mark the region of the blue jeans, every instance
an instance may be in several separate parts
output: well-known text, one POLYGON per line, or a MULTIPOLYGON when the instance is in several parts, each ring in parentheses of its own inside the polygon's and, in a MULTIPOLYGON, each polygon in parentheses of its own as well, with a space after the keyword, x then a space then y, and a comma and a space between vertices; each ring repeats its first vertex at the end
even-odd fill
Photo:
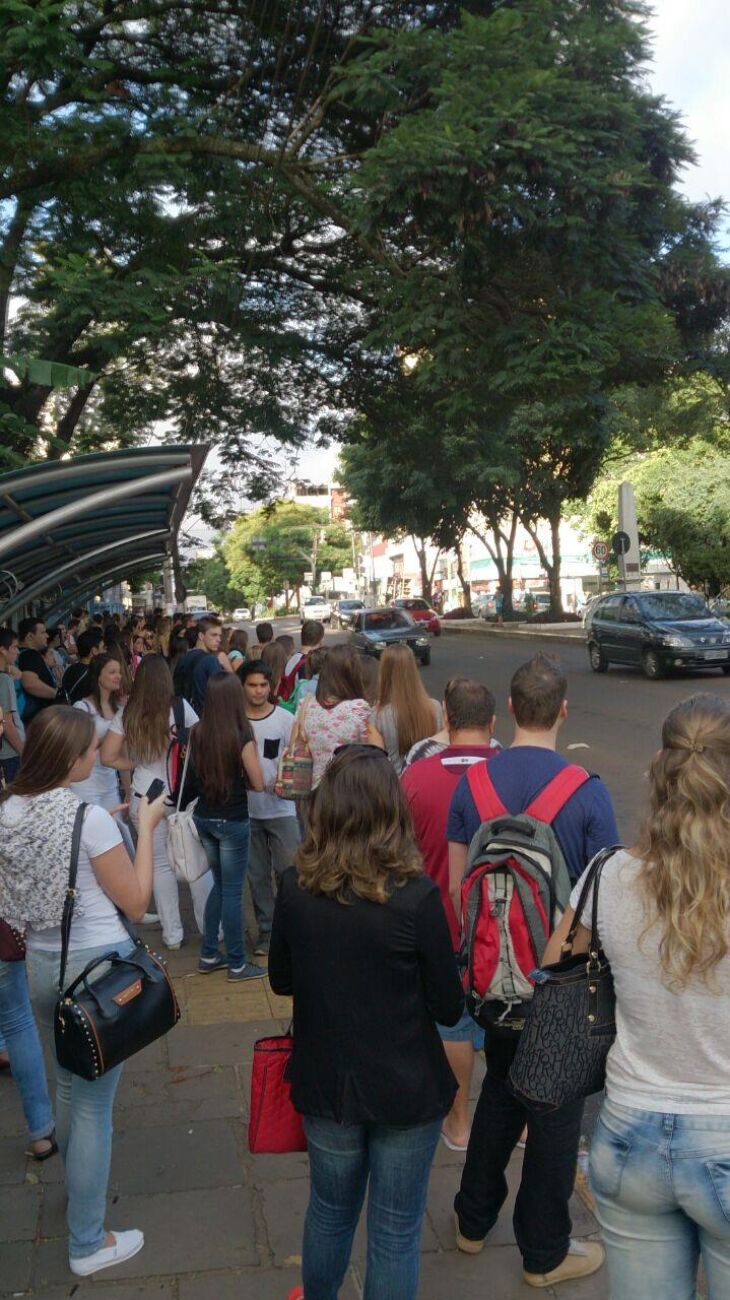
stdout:
POLYGON ((47 1137, 53 1132, 54 1122, 48 1091, 41 1044, 31 1006, 24 962, 0 962, 0 1046, 6 1048, 15 1081, 19 1089, 30 1140, 34 1141, 47 1137))
MULTIPOLYGON (((112 1115, 114 1100, 123 1067, 117 1066, 93 1082, 86 1080, 56 1065, 56 1123, 58 1144, 64 1160, 70 1257, 81 1258, 91 1255, 104 1245, 106 1200, 112 1149, 112 1115)), ((53 1014, 58 994, 60 953, 29 950, 27 957, 28 977, 31 994, 43 1036, 47 1037, 51 1053, 55 1055, 53 1044, 53 1014)), ((67 987, 92 959, 110 951, 109 943, 101 946, 70 952, 65 981, 67 987)), ((130 939, 113 945, 120 955, 126 955, 135 947, 130 939)))
POLYGON ((222 925, 228 963, 231 968, 240 968, 246 961, 244 942, 243 909, 243 887, 248 865, 250 834, 248 818, 231 820, 203 818, 196 815, 194 821, 209 862, 214 883, 206 902, 201 957, 214 958, 219 952, 218 935, 222 925))
POLYGON ((667 1300, 695 1300, 698 1260, 703 1262, 707 1283, 707 1300, 726 1300, 730 1293, 730 1115, 667 1114, 631 1109, 605 1100, 593 1140, 590 1160, 591 1182, 606 1246, 612 1295, 621 1300, 645 1300, 648 1295, 667 1300))
POLYGON ((302 1276, 306 1300, 336 1300, 349 1263, 353 1239, 369 1180, 367 1220, 368 1238, 364 1300, 415 1300, 418 1291, 420 1237, 426 1202, 429 1175, 441 1128, 441 1121, 407 1128, 352 1124, 343 1125, 331 1120, 305 1117, 312 1189, 304 1227, 302 1276))

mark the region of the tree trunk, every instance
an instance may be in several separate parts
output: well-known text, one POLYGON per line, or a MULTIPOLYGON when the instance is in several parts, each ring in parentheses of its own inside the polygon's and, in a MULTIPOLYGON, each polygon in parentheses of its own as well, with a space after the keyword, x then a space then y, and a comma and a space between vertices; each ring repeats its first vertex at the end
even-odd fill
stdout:
POLYGON ((411 538, 418 557, 422 588, 421 595, 430 605, 432 601, 432 582, 438 557, 439 551, 429 574, 427 559, 427 540, 411 534, 411 538))
POLYGON ((464 569, 461 543, 456 545, 456 562, 457 572, 463 595, 464 608, 471 610, 471 583, 466 579, 464 569))
POLYGON ((536 524, 523 521, 526 530, 532 539, 538 552, 541 563, 547 574, 548 584, 551 600, 551 613, 559 617, 563 614, 561 585, 560 584, 561 558, 559 530, 560 526, 560 512, 548 518, 551 531, 551 543, 552 557, 549 558, 538 534, 536 524))
POLYGON ((514 550, 518 518, 516 513, 512 513, 509 531, 505 532, 501 525, 501 521, 485 519, 490 525, 492 539, 469 523, 468 528, 485 546, 497 569, 498 574, 499 588, 503 598, 502 615, 513 613, 512 599, 514 550))

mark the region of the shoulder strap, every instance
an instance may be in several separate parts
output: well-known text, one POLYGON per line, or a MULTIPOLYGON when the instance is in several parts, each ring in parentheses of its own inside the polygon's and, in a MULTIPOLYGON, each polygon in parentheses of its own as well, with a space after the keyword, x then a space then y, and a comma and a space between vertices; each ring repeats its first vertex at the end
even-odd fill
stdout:
POLYGON ((579 788, 590 779, 590 774, 583 768, 577 765, 569 765, 561 771, 549 782, 524 811, 537 820, 551 825, 556 817, 579 788))
POLYGON ((186 731, 185 720, 184 701, 182 697, 176 695, 173 698, 172 704, 174 721, 177 737, 180 738, 180 733, 186 731))
POLYGON ((73 828, 68 883, 64 902, 61 926, 61 950, 59 984, 59 993, 62 994, 67 964, 71 925, 75 902, 77 871, 84 817, 88 804, 81 803, 76 812, 73 828))
POLYGON ((468 785, 478 813, 482 822, 507 814, 508 810, 503 803, 497 793, 488 770, 488 762, 484 761, 473 765, 468 769, 467 776, 468 785))

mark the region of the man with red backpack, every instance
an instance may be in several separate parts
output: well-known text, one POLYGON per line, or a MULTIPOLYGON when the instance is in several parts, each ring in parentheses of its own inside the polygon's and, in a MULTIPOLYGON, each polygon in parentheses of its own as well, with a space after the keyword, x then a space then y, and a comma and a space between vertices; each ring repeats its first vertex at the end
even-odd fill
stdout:
POLYGON ((479 1253, 508 1193, 504 1171, 526 1123, 527 1137, 521 1184, 514 1211, 514 1228, 527 1284, 540 1288, 594 1273, 604 1261, 599 1243, 571 1241, 569 1203, 573 1189, 582 1116, 582 1102, 572 1103, 549 1113, 532 1111, 514 1097, 507 1082, 532 988, 528 973, 540 963, 546 942, 567 903, 571 886, 597 851, 619 841, 611 798, 600 780, 555 753, 559 729, 567 715, 566 678, 552 660, 538 654, 513 674, 509 707, 516 725, 512 747, 469 769, 453 795, 448 822, 450 895, 463 925, 467 959, 464 981, 469 1008, 486 1030, 487 1071, 475 1113, 460 1190, 455 1199, 457 1246, 466 1253, 479 1253))

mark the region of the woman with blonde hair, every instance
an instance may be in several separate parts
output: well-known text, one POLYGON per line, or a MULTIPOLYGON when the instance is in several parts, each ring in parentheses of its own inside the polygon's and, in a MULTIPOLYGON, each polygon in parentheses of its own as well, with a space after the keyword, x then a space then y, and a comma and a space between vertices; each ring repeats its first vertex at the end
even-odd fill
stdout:
MULTIPOLYGON (((123 772, 133 769, 130 816, 136 826, 141 800, 155 778, 161 780, 168 797, 171 792, 169 761, 171 747, 177 736, 176 707, 172 677, 167 663, 160 655, 146 655, 139 664, 129 699, 122 713, 116 714, 101 746, 101 762, 123 772), (128 757, 124 756, 125 741, 128 757)), ((163 940, 168 949, 180 949, 183 936, 178 884, 168 857, 166 824, 164 820, 154 831, 154 878, 153 889, 156 907, 162 926, 163 940)), ((205 906, 212 883, 211 874, 207 872, 190 885, 198 929, 203 932, 205 906)), ((177 708, 185 729, 188 733, 198 721, 198 716, 187 700, 177 700, 177 708)), ((173 810, 170 803, 165 811, 173 810)))
POLYGON ((381 748, 349 743, 338 752, 324 774, 312 803, 308 832, 293 866, 283 874, 276 902, 269 958, 271 989, 293 997, 295 1028, 291 1078, 293 1103, 304 1116, 312 1181, 302 1251, 303 1288, 290 1293, 290 1300, 321 1300, 339 1295, 366 1191, 369 1187, 366 1300, 415 1300, 418 1288, 420 1236, 430 1170, 443 1121, 457 1089, 435 1023, 455 1024, 462 1014, 463 996, 438 888, 424 873, 398 776, 381 748))
MULTIPOLYGON (((623 1300, 643 1300, 651 1294, 666 1300, 693 1300, 700 1258, 704 1267, 707 1300, 724 1300, 730 1293, 730 850, 730 702, 701 693, 674 707, 664 722, 661 747, 649 769, 649 808, 636 848, 616 851, 603 868, 598 895, 599 938, 613 971, 617 1003, 617 1036, 608 1056, 606 1095, 591 1149, 591 1181, 606 1245, 612 1295, 623 1300)), ((577 883, 570 906, 547 948, 545 961, 556 961, 571 925, 583 881, 577 883)), ((588 951, 592 901, 587 899, 573 952, 588 951)))
POLYGON ((394 644, 386 648, 381 659, 377 704, 373 720, 384 741, 390 759, 399 775, 403 771, 406 756, 413 745, 441 730, 443 723, 441 704, 428 696, 423 686, 414 654, 406 644, 394 644))

